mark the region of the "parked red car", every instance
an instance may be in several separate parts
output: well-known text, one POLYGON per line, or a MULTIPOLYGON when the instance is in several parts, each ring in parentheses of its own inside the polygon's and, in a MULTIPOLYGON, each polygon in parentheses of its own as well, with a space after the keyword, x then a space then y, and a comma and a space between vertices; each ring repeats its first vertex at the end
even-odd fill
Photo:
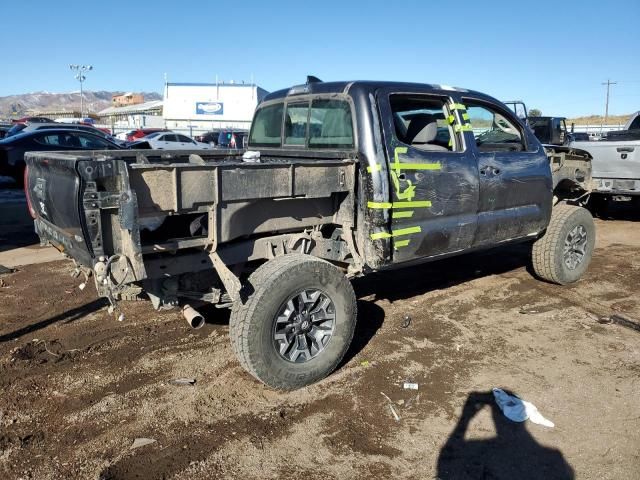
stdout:
POLYGON ((28 117, 23 117, 19 119, 14 119, 13 118, 12 123, 16 124, 33 123, 53 123, 54 121, 48 118, 44 117, 30 116, 26 116, 28 117))
POLYGON ((139 139, 151 133, 165 131, 169 130, 162 128, 141 128, 143 129, 138 129, 128 133, 127 136, 127 141, 131 142, 139 139))

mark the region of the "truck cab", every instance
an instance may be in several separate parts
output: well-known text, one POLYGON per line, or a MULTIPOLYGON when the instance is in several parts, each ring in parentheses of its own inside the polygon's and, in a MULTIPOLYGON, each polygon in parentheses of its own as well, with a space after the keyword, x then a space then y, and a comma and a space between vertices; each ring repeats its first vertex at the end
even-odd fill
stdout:
POLYGON ((266 97, 257 110, 249 141, 249 149, 258 149, 262 152, 285 150, 289 153, 331 149, 358 156, 362 193, 359 197, 363 221, 358 244, 364 247, 366 263, 376 269, 408 262, 421 261, 491 244, 535 236, 544 230, 551 213, 553 182, 548 158, 540 143, 506 107, 495 100, 478 92, 430 85, 362 82, 317 83, 276 92, 266 97), (269 137, 263 137, 267 125, 274 129, 269 137))
POLYGON ((541 143, 551 145, 564 145, 568 137, 569 133, 566 126, 566 117, 555 117, 541 116, 539 117, 529 117, 528 122, 534 133, 541 143))

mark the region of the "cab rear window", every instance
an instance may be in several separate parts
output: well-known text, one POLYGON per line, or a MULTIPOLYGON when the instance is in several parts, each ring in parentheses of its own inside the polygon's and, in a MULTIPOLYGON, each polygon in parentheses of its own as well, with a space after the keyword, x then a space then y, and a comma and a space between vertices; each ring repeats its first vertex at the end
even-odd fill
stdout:
POLYGON ((250 135, 249 144, 253 147, 277 147, 281 146, 282 132, 282 120, 284 107, 284 103, 278 103, 260 108, 255 114, 250 135))
POLYGON ((283 143, 285 147, 294 146, 298 148, 305 147, 315 149, 350 149, 354 147, 354 137, 352 117, 350 105, 347 101, 343 100, 317 98, 310 101, 302 101, 288 102, 285 109, 284 103, 273 104, 258 109, 255 115, 249 138, 249 147, 281 147, 283 143))
POLYGON ((350 105, 345 101, 341 100, 327 100, 319 99, 312 101, 310 116, 309 143, 309 148, 350 148, 354 146, 353 128, 350 105))

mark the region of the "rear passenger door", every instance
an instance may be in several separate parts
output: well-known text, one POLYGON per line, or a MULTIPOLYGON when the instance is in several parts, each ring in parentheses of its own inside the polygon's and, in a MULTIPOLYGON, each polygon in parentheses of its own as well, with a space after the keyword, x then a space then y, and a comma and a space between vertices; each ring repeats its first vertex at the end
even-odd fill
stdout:
POLYGON ((473 246, 488 246, 496 243, 535 235, 544 229, 548 222, 551 210, 552 194, 552 182, 549 162, 542 147, 510 110, 488 100, 470 97, 462 97, 462 103, 465 107, 471 129, 465 133, 477 159, 480 186, 479 193, 478 226, 473 246))
POLYGON ((477 223, 478 193, 478 169, 474 156, 466 147, 452 108, 455 102, 449 95, 420 89, 400 92, 386 89, 378 92, 385 146, 387 151, 390 197, 388 202, 379 203, 369 202, 369 208, 384 210, 389 215, 390 227, 388 231, 371 234, 372 241, 391 239, 393 248, 393 262, 398 263, 445 254, 466 249, 472 245, 477 223))
POLYGON ((156 148, 161 149, 170 149, 175 148, 176 143, 175 140, 175 135, 171 134, 167 134, 159 136, 156 141, 156 148))
POLYGON ((179 148, 184 149, 193 149, 197 148, 196 144, 188 137, 187 136, 178 134, 177 136, 176 134, 177 141, 178 139, 179 148))
POLYGON ((82 149, 93 150, 116 149, 113 145, 107 141, 95 135, 81 132, 72 134, 78 138, 80 145, 82 149))

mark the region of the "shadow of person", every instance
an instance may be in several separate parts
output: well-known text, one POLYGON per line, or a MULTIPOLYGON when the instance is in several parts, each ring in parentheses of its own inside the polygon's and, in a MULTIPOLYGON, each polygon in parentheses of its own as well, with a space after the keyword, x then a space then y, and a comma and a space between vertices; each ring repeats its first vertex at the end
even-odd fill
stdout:
POLYGON ((573 469, 566 461, 559 450, 542 446, 534 439, 525 427, 525 422, 519 423, 513 422, 504 417, 494 400, 493 393, 489 392, 474 392, 469 395, 464 405, 461 417, 440 452, 437 467, 437 478, 441 480, 513 479, 524 480, 542 479, 549 480, 561 479, 566 480, 575 478, 573 469), (465 439, 471 421, 486 404, 490 406, 496 433, 495 438, 485 439, 465 439))

